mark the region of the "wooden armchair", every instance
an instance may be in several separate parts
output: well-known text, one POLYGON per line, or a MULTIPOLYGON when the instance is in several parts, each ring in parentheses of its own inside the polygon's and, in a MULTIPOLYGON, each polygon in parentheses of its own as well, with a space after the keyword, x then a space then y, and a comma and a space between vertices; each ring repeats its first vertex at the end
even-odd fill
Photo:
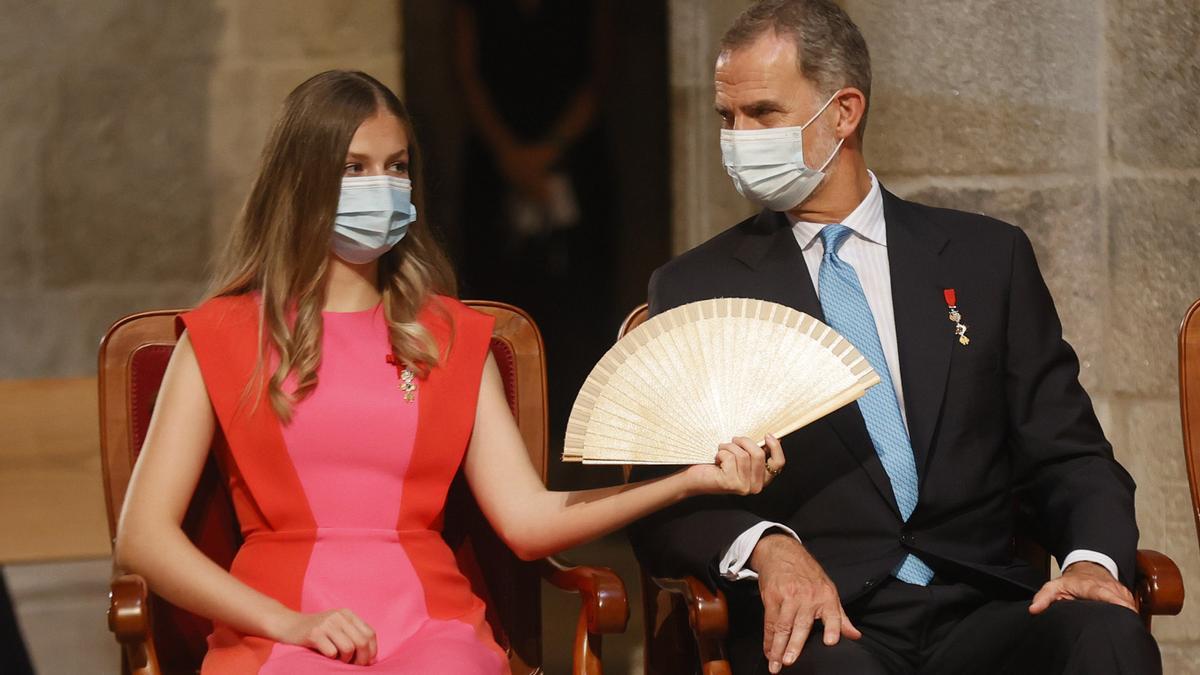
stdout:
MULTIPOLYGON (((543 579, 560 589, 580 594, 582 603, 574 642, 574 675, 601 674, 601 635, 624 632, 628 617, 628 604, 623 582, 608 568, 573 566, 551 558, 526 563, 518 559, 504 545, 481 514, 460 474, 452 487, 446 507, 446 537, 477 594, 485 600, 496 641, 508 652, 512 674, 542 673, 541 610, 540 583, 543 579)), ((125 317, 114 324, 101 343, 99 367, 101 447, 110 537, 115 537, 116 525, 132 469, 143 441, 163 374, 176 340, 174 311, 153 311, 125 317)), ((150 592, 142 577, 117 572, 113 577, 108 623, 123 648, 122 673, 141 675, 196 673, 205 652, 205 637, 212 631, 211 622, 170 604, 150 592)), ((485 301, 470 301, 466 304, 497 319, 490 347, 503 375, 506 395, 535 467, 546 477, 547 441, 545 364, 541 337, 530 316, 513 306, 485 301)), ((226 486, 211 457, 203 472, 182 527, 199 548, 227 568, 241 540, 226 486)))
MULTIPOLYGON (((719 590, 715 593, 694 576, 681 579, 653 577, 642 568, 642 606, 645 630, 644 675, 673 675, 686 672, 707 675, 728 675, 732 672, 724 654, 724 644, 728 631, 728 610, 724 596, 719 590)), ((1175 615, 1180 612, 1184 596, 1181 573, 1174 562, 1163 554, 1149 550, 1138 550, 1135 595, 1143 619, 1148 628, 1153 615, 1175 615)), ((1192 339, 1194 371, 1192 388, 1195 392, 1192 417, 1195 421, 1193 453, 1200 452, 1200 316, 1194 322, 1192 339)), ((1033 541, 1018 538, 1014 545, 1019 554, 1034 565, 1050 571, 1049 555, 1033 541)), ((643 304, 628 315, 619 330, 618 339, 645 321, 649 316, 648 306, 643 304)), ((1197 491, 1197 459, 1190 454, 1193 500, 1197 507, 1198 528, 1200 524, 1200 495, 1197 491)), ((1189 315, 1200 315, 1200 300, 1189 315)))
POLYGON ((1186 464, 1191 493, 1193 513, 1196 522, 1198 537, 1200 537, 1200 298, 1187 311, 1181 325, 1179 337, 1179 361, 1181 414, 1186 464))

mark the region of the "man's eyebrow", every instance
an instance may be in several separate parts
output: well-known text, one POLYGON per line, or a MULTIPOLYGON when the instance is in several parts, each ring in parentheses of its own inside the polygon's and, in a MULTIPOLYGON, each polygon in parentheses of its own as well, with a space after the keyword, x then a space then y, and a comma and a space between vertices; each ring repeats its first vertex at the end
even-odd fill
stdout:
POLYGON ((782 112, 784 109, 780 103, 768 99, 764 99, 741 106, 741 110, 748 115, 753 117, 772 112, 782 112))

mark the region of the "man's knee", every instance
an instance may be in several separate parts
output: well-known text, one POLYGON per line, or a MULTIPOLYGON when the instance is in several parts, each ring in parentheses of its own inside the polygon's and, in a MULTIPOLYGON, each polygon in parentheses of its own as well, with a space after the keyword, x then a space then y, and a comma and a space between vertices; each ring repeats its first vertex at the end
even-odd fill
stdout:
POLYGON ((1119 672, 1153 673, 1161 671, 1161 661, 1157 644, 1137 614, 1126 608, 1108 603, 1089 600, 1064 600, 1052 604, 1042 616, 1043 628, 1056 635, 1062 645, 1070 645, 1076 662, 1083 655, 1085 660, 1107 654, 1119 672))
POLYGON ((782 672, 787 675, 836 675, 848 673, 859 675, 888 675, 891 671, 869 650, 857 642, 847 639, 843 639, 833 646, 827 646, 818 640, 810 639, 798 659, 792 666, 783 668, 782 672))
POLYGON ((1089 600, 1064 600, 1053 603, 1044 613, 1043 621, 1051 625, 1053 630, 1063 633, 1065 637, 1073 637, 1086 640, 1116 640, 1120 641, 1139 639, 1148 636, 1148 632, 1138 615, 1127 608, 1104 602, 1089 600))

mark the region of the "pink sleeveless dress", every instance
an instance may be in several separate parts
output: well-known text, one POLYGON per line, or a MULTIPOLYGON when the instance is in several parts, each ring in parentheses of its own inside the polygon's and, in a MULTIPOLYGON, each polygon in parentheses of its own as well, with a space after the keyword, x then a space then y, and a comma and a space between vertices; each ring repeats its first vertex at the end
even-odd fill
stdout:
POLYGON ((254 375, 259 306, 253 296, 215 298, 183 317, 226 443, 217 445, 219 462, 227 478, 244 539, 230 570, 235 577, 300 612, 350 608, 377 632, 378 656, 371 666, 348 665, 310 650, 239 633, 217 622, 202 669, 203 675, 353 673, 406 674, 452 673, 493 675, 507 672, 507 661, 484 618, 484 603, 474 595, 441 536, 442 512, 449 486, 463 459, 472 423, 493 320, 449 298, 434 298, 446 312, 423 311, 420 318, 449 357, 417 384, 415 400, 406 402, 396 367, 386 361, 390 348, 381 309, 349 313, 325 313, 319 383, 312 394, 295 406, 292 423, 283 426, 265 400, 255 407, 245 392, 254 375))

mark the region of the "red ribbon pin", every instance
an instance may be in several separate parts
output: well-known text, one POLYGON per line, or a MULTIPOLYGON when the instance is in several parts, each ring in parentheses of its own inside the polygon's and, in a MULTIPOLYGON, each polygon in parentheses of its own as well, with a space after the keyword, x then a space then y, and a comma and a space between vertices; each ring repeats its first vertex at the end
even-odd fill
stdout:
POLYGON ((955 334, 958 336, 960 344, 964 346, 968 345, 970 341, 966 334, 967 326, 961 322, 962 316, 957 307, 956 291, 952 288, 948 288, 943 291, 948 311, 948 317, 951 322, 955 323, 955 334))

